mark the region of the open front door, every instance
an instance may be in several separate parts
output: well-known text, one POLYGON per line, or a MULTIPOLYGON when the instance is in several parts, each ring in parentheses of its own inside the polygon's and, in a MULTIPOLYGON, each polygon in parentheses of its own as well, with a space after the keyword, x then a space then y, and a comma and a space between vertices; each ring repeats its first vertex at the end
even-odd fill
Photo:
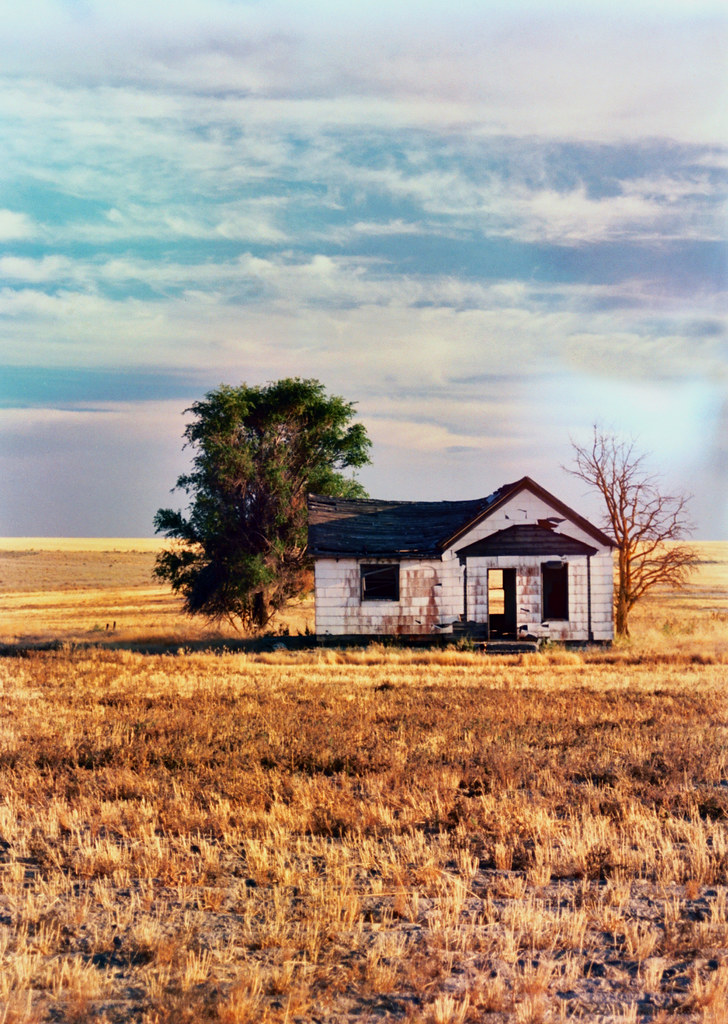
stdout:
POLYGON ((517 631, 516 573, 515 567, 507 569, 488 569, 488 620, 489 638, 515 638, 517 631))

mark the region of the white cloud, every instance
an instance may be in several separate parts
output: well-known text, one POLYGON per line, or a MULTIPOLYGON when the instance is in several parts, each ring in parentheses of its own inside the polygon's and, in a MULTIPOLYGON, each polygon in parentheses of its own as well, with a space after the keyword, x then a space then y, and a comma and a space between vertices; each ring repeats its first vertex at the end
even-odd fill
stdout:
MULTIPOLYGON (((725 239, 723 96, 728 85, 723 49, 728 16, 717 3, 584 3, 464 0, 457 8, 424 0, 415 19, 410 5, 194 1, 183 3, 30 2, 0 17, 5 176, 10 185, 0 216, 3 334, 3 359, 18 366, 184 370, 190 380, 261 381, 292 373, 315 376, 343 395, 359 398, 391 472, 393 497, 405 479, 431 497, 432 465, 456 491, 490 459, 489 483, 508 478, 510 465, 541 455, 588 409, 571 385, 590 376, 607 382, 598 400, 621 414, 617 394, 636 378, 725 382, 724 302, 716 270, 703 287, 682 283, 678 241, 712 243, 725 239), (610 276, 597 265, 600 243, 607 243, 624 278, 636 247, 676 256, 665 270, 656 258, 641 277, 594 285, 610 276), (554 267, 517 262, 526 246, 537 246, 554 267), (590 274, 574 272, 574 251, 593 261, 590 274), (480 241, 488 250, 481 268, 476 251, 480 241), (12 195, 29 196, 22 211, 12 195)), ((181 425, 176 416, 153 422, 130 406, 47 421, 26 439, 40 447, 57 431, 80 445, 99 423, 126 439, 129 466, 133 445, 168 432, 176 446, 181 425)), ((684 415, 702 423, 695 402, 684 415)), ((73 473, 72 444, 63 471, 73 473)))
MULTIPOLYGON (((493 173, 483 182, 473 181, 454 154, 448 170, 426 170, 406 173, 395 167, 341 169, 341 174, 354 187, 374 189, 388 195, 416 201, 428 214, 449 218, 449 231, 478 229, 489 236, 511 238, 526 242, 572 244, 639 237, 641 241, 675 239, 726 239, 727 223, 722 184, 710 182, 705 175, 689 181, 683 177, 627 180, 620 194, 603 197, 589 196, 586 183, 566 191, 529 184, 493 173), (701 201, 707 198, 714 200, 710 206, 701 201)), ((367 233, 399 233, 399 221, 379 229, 376 224, 368 225, 367 233)), ((365 233, 358 225, 348 231, 365 233)), ((423 228, 411 226, 412 233, 423 228)))
MULTIPOLYGON (((24 178, 106 209, 58 223, 43 224, 44 241, 67 248, 75 242, 97 245, 146 240, 237 241, 266 245, 301 244, 320 238, 343 244, 355 237, 434 233, 441 238, 471 232, 528 242, 574 244, 636 237, 643 239, 725 239, 724 185, 715 178, 723 156, 697 151, 692 158, 701 167, 669 173, 667 164, 678 157, 666 154, 664 173, 622 181, 619 193, 598 197, 590 191, 591 180, 556 189, 539 169, 542 152, 533 139, 511 155, 505 168, 487 170, 489 157, 501 153, 490 149, 481 125, 468 118, 454 130, 418 131, 418 110, 401 108, 407 134, 400 143, 396 111, 374 111, 375 134, 360 136, 378 155, 369 161, 350 155, 346 130, 349 98, 299 102, 155 92, 138 88, 46 85, 25 81, 11 82, 1 101, 12 126, 8 167, 24 178), (317 213, 345 203, 349 196, 374 195, 418 207, 419 217, 361 220, 325 227, 317 216, 301 216, 307 205, 317 213), (293 230, 284 219, 292 208, 298 213, 293 230), (403 162, 392 151, 401 146, 407 151, 403 162)), ((0 211, 0 230, 28 238, 35 229, 27 214, 0 211)), ((568 134, 579 134, 578 119, 568 134)))
POLYGON ((406 222, 401 219, 396 219, 381 223, 374 221, 365 222, 359 221, 353 224, 350 229, 343 229, 340 237, 350 234, 385 236, 392 235, 413 235, 425 233, 426 229, 424 225, 406 222))
POLYGON ((46 256, 38 258, 11 256, 2 256, 0 260, 0 278, 34 283, 55 282, 65 279, 71 276, 76 277, 79 265, 67 257, 55 256, 46 256))
POLYGON ((35 233, 35 228, 30 219, 24 214, 5 209, 0 209, 0 240, 7 241, 31 238, 35 233))
MULTIPOLYGON (((659 226, 671 216, 660 204, 636 193, 598 199, 590 199, 584 187, 568 192, 545 190, 527 193, 523 190, 520 197, 505 197, 505 204, 498 207, 503 222, 508 225, 494 231, 508 237, 514 237, 524 240, 575 244, 605 240, 632 238, 637 234, 642 241, 666 236, 659 226)), ((676 224, 677 237, 684 237, 689 233, 685 224, 676 224)), ((690 230, 689 235, 698 234, 690 230)))
POLYGON ((410 8, 340 5, 322 14, 301 4, 218 4, 148 5, 94 6, 86 17, 75 17, 50 3, 40 18, 16 12, 0 38, 0 54, 8 73, 34 75, 59 82, 103 84, 112 81, 145 94, 153 110, 160 93, 199 94, 219 108, 237 93, 239 110, 253 120, 293 124, 367 123, 479 126, 489 131, 553 137, 626 138, 662 136, 695 141, 724 140, 722 102, 728 78, 724 57, 728 19, 717 5, 599 5, 567 9, 552 4, 464 5, 456 12, 442 3, 426 5, 414 19, 410 8))
MULTIPOLYGON (((507 433, 500 431, 498 421, 491 421, 492 430, 482 429, 465 432, 454 430, 447 425, 417 418, 411 419, 400 416, 392 419, 368 417, 366 424, 369 435, 377 449, 393 447, 401 451, 425 453, 439 453, 456 448, 462 451, 492 455, 495 451, 504 452, 523 447, 524 439, 521 430, 512 430, 507 433)), ((520 416, 511 420, 511 427, 515 426, 520 416)), ((361 412, 366 414, 367 409, 364 405, 361 412)))
MULTIPOLYGON (((161 448, 174 458, 174 465, 187 461, 189 453, 183 455, 181 435, 185 421, 178 401, 135 401, 82 403, 72 408, 32 407, 20 409, 0 409, 0 427, 3 439, 1 457, 8 459, 61 459, 66 463, 81 463, 85 457, 89 474, 107 471, 114 462, 112 453, 116 444, 126 451, 134 450, 138 452, 152 448, 161 448), (110 456, 109 466, 95 467, 97 449, 110 456)), ((169 489, 174 484, 174 477, 159 476, 169 489)), ((141 458, 137 455, 140 473, 144 474, 141 458)))
POLYGON ((160 263, 131 257, 77 261, 50 257, 36 261, 6 257, 0 267, 24 285, 0 291, 0 310, 5 318, 4 358, 15 365, 184 368, 212 371, 216 379, 263 378, 293 372, 344 381, 353 374, 362 389, 398 392, 413 385, 444 383, 463 372, 474 375, 510 373, 516 366, 523 379, 572 367, 626 379, 631 376, 663 379, 702 375, 720 380, 725 377, 726 341, 718 329, 720 310, 716 306, 710 323, 705 296, 664 295, 648 282, 634 280, 615 286, 539 285, 519 281, 483 282, 440 276, 387 278, 373 262, 319 255, 306 260, 244 256, 222 263, 160 263), (106 285, 123 290, 137 283, 157 292, 155 300, 105 295, 106 285), (44 285, 55 272, 64 278, 64 286, 50 294, 30 285, 44 285))

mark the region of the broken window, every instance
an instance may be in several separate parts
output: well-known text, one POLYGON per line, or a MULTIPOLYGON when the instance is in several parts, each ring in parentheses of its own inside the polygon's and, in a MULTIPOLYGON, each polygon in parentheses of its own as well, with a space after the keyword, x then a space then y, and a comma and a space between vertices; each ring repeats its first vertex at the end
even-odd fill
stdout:
POLYGON ((503 572, 501 569, 488 569, 488 611, 490 615, 504 614, 505 610, 505 594, 503 572))
POLYGON ((568 621, 569 616, 568 601, 568 564, 559 562, 550 562, 542 564, 543 620, 563 620, 568 621))
POLYGON ((361 600, 382 600, 399 601, 399 564, 374 564, 372 565, 361 565, 361 600))

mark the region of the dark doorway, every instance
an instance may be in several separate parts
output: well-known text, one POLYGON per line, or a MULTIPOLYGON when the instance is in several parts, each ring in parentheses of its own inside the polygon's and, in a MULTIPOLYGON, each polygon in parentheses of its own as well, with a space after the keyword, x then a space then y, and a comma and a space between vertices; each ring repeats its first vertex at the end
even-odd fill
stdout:
POLYGON ((542 565, 542 614, 544 620, 562 620, 567 621, 569 617, 568 568, 567 563, 553 562, 547 562, 542 565))
POLYGON ((488 617, 489 637, 494 638, 515 638, 517 630, 516 569, 488 569, 488 617))

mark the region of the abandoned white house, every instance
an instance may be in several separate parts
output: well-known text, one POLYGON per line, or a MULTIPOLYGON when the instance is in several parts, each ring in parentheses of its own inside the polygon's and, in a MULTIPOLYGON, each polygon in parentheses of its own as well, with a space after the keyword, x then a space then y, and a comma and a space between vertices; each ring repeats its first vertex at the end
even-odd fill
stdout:
POLYGON ((610 641, 613 637, 613 540, 532 480, 527 476, 482 499, 438 502, 351 500, 309 495, 309 550, 315 561, 316 633, 336 635, 431 635, 463 630, 487 638, 537 637, 565 641, 610 641))

